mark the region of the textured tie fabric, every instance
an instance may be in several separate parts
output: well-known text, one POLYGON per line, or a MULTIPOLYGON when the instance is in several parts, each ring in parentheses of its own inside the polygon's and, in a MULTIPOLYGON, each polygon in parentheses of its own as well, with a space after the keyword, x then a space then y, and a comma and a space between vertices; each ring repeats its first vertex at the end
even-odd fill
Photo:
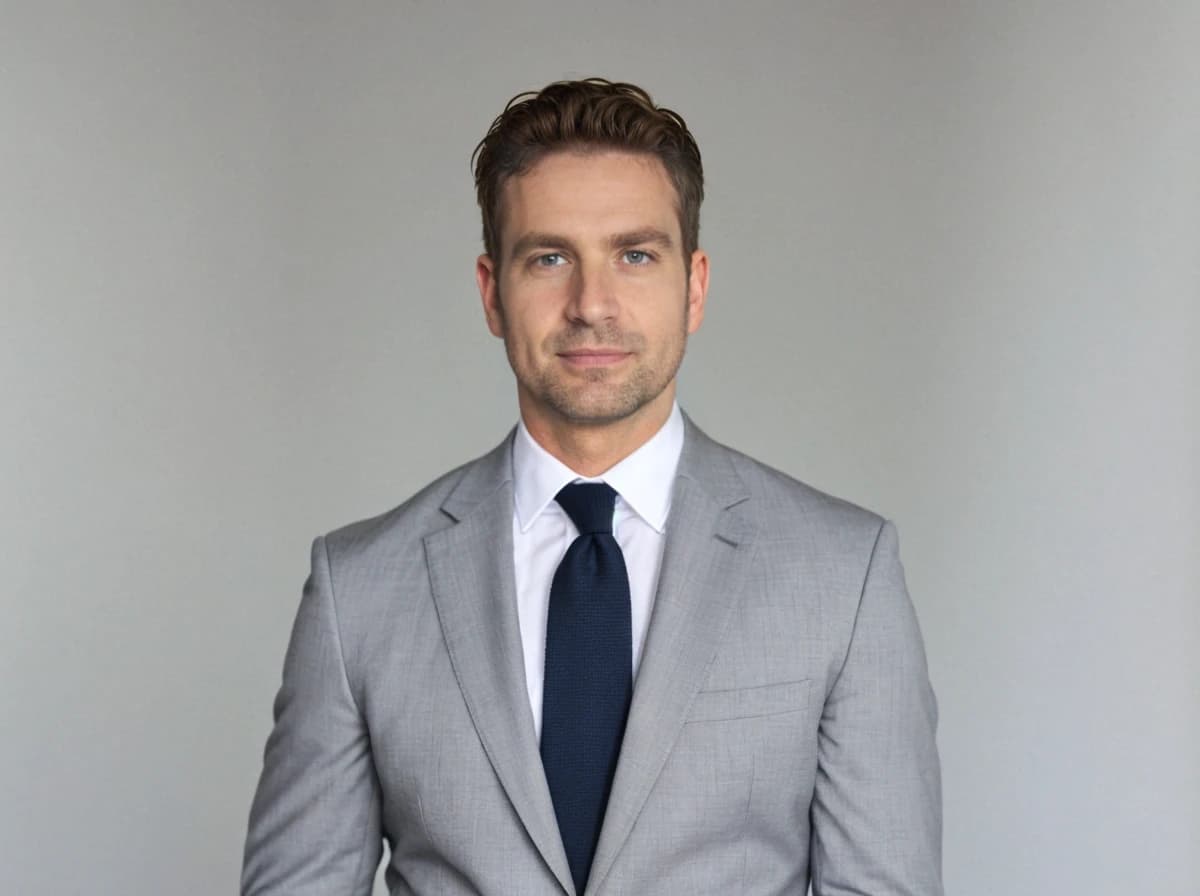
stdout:
POLYGON ((555 497, 581 533, 569 547, 554 576, 551 587, 547 622, 541 755, 559 827, 577 893, 585 888, 618 758, 632 693, 632 647, 629 581, 624 558, 611 529, 616 493, 605 483, 580 483, 566 486, 555 497))

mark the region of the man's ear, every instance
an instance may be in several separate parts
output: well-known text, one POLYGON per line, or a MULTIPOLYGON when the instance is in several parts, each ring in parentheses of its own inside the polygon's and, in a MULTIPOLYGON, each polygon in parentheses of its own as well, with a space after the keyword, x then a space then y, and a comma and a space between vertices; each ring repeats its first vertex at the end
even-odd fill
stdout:
POLYGON ((476 280, 488 328, 493 335, 499 338, 503 338, 504 331, 503 324, 503 317, 499 302, 498 279, 498 267, 488 254, 482 254, 477 258, 476 267, 476 280))
POLYGON ((687 331, 689 335, 695 333, 699 328, 703 320, 707 293, 709 284, 709 259, 706 252, 697 248, 692 254, 690 272, 688 280, 687 319, 687 331))

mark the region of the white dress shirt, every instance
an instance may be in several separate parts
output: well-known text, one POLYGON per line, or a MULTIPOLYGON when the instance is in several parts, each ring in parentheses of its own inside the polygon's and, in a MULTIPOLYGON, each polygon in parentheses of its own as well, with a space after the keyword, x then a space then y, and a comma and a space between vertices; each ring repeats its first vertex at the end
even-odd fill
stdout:
POLYGON ((678 405, 674 405, 666 423, 650 440, 599 477, 581 477, 536 443, 522 422, 518 425, 513 448, 514 499, 513 538, 516 596, 528 692, 538 741, 541 733, 546 628, 551 583, 556 570, 578 530, 554 498, 561 489, 572 482, 605 482, 617 492, 614 514, 614 535, 622 551, 630 581, 632 638, 632 672, 636 677, 659 576, 673 482, 684 441, 684 425, 678 405))

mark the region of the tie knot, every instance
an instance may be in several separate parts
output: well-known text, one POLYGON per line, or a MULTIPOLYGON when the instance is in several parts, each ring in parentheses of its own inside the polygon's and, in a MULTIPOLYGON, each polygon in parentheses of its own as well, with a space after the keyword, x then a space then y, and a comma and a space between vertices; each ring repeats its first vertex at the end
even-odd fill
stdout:
POLYGON ((571 519, 581 535, 596 534, 611 534, 616 495, 615 491, 605 483, 576 483, 565 486, 556 496, 556 500, 571 519))

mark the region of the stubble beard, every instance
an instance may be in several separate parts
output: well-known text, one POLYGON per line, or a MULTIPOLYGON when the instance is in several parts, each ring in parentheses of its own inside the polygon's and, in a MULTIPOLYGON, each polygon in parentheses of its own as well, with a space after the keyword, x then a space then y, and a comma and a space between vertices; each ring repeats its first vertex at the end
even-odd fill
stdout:
POLYGON ((505 338, 506 353, 520 387, 542 406, 564 421, 578 426, 603 426, 629 417, 661 395, 675 378, 683 359, 686 345, 686 319, 681 325, 679 341, 660 357, 648 358, 645 353, 647 343, 642 335, 623 332, 614 325, 597 327, 579 326, 551 337, 543 348, 543 357, 555 357, 561 352, 590 347, 616 347, 634 354, 634 366, 625 372, 606 368, 591 368, 572 374, 559 370, 553 361, 537 369, 527 370, 522 359, 518 358, 511 341, 505 338))

